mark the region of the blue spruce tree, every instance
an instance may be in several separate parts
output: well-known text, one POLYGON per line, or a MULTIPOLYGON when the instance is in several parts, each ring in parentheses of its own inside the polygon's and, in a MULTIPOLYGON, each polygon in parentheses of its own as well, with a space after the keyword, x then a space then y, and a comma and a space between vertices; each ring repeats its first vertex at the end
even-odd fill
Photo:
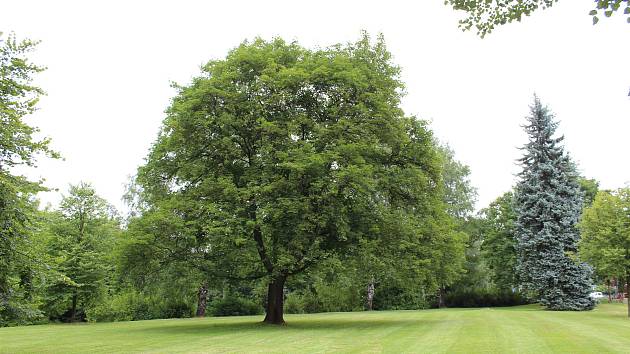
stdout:
POLYGON ((583 263, 578 263, 573 256, 577 250, 579 235, 576 225, 579 220, 582 208, 582 193, 578 184, 576 168, 560 144, 564 137, 553 138, 558 123, 536 96, 524 129, 529 137, 529 141, 524 147, 525 155, 519 160, 523 168, 516 190, 515 203, 517 217, 516 230, 518 261, 518 275, 524 288, 535 295, 540 303, 550 310, 587 310, 593 308, 594 302, 588 297, 591 290, 591 268, 583 263))

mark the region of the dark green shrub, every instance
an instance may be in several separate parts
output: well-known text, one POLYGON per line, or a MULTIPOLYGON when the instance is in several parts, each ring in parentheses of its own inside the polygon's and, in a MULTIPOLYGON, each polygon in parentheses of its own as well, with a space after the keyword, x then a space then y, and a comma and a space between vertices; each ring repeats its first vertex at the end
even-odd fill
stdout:
POLYGON ((11 301, 13 299, 6 300, 1 297, 5 294, 0 294, 0 327, 33 324, 40 324, 45 323, 49 320, 42 314, 42 312, 33 305, 25 302, 11 301))
POLYGON ((344 286, 344 284, 327 284, 323 283, 321 284, 317 284, 316 289, 318 302, 321 306, 320 312, 346 312, 362 310, 364 301, 357 289, 348 286, 344 286))
POLYGON ((364 300, 363 300, 359 289, 350 285, 337 283, 319 281, 311 288, 304 288, 300 290, 295 290, 289 293, 285 300, 285 312, 290 313, 309 313, 332 312, 340 312, 357 311, 362 310, 364 300))
POLYGON ((471 290, 459 290, 447 293, 445 301, 447 307, 492 307, 513 306, 526 304, 529 302, 524 295, 517 292, 480 289, 475 289, 471 290))
POLYGON ((187 318, 192 316, 195 310, 192 303, 188 303, 177 299, 171 299, 162 304, 161 309, 161 318, 187 318))
POLYGON ((395 282, 384 282, 376 286, 373 306, 375 310, 413 310, 429 308, 430 305, 422 294, 418 289, 414 289, 408 285, 398 284, 395 282))
POLYGON ((194 309, 194 304, 184 301, 187 299, 175 298, 166 298, 161 294, 155 294, 151 295, 131 289, 128 289, 107 298, 98 304, 87 309, 86 316, 88 321, 94 322, 128 321, 164 318, 183 318, 192 316, 194 309))
POLYGON ((157 314, 151 311, 151 305, 148 298, 143 294, 133 290, 125 290, 108 298, 96 305, 87 309, 86 314, 87 320, 91 322, 103 322, 122 321, 141 320, 157 318, 157 314))
POLYGON ((316 295, 311 292, 307 292, 306 294, 302 295, 303 303, 304 313, 315 313, 324 312, 323 307, 319 299, 316 295))
POLYGON ((303 296, 298 293, 294 292, 287 295, 284 304, 284 312, 292 314, 298 314, 305 313, 303 296))
POLYGON ((224 299, 218 299, 212 302, 209 307, 209 313, 214 316, 233 316, 254 315, 263 314, 263 307, 251 300, 238 297, 228 297, 224 299))

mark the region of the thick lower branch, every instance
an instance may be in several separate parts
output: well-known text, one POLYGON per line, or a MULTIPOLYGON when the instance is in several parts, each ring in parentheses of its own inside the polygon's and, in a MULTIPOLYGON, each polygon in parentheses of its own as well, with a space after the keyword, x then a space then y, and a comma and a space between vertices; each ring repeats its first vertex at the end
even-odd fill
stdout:
POLYGON ((268 273, 271 274, 273 271, 273 266, 269 258, 266 253, 266 249, 265 248, 261 230, 259 225, 255 225, 253 232, 253 237, 257 245, 258 253, 263 264, 268 273))

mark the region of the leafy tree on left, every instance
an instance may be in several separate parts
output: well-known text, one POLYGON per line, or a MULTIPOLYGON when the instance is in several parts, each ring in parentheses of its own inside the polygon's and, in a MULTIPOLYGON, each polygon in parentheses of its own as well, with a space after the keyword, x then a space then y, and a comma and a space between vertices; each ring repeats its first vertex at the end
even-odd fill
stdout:
POLYGON ((28 55, 38 43, 30 40, 18 40, 11 34, 4 40, 0 32, 0 326, 31 321, 42 315, 33 303, 33 284, 34 274, 45 269, 33 253, 35 248, 29 247, 29 239, 32 233, 33 220, 36 210, 35 193, 46 190, 41 181, 34 182, 14 173, 13 168, 20 165, 35 166, 37 153, 55 158, 59 155, 50 149, 48 139, 37 140, 34 136, 38 129, 26 123, 24 118, 35 111, 37 102, 43 91, 32 84, 33 76, 45 69, 28 61, 28 55))

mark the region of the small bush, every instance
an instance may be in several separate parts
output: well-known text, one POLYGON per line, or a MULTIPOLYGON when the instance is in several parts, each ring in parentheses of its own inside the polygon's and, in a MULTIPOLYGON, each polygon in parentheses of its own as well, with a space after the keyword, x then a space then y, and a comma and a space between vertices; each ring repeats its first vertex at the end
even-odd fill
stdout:
POLYGON ((33 305, 25 302, 11 301, 13 299, 6 300, 0 298, 0 327, 13 326, 32 324, 42 324, 47 322, 47 319, 40 310, 33 305))
POLYGON ((192 317, 194 310, 193 304, 183 301, 175 299, 171 299, 170 301, 167 301, 161 304, 160 309, 160 318, 185 318, 192 317))
POLYGON ((430 304, 426 299, 422 292, 418 289, 414 289, 408 285, 393 282, 391 283, 384 283, 376 287, 373 306, 375 310, 415 310, 429 308, 430 304))
POLYGON ((304 301, 303 296, 294 292, 289 294, 285 300, 284 305, 284 312, 291 314, 300 314, 305 313, 304 306, 304 301))
POLYGON ((360 292, 355 288, 341 284, 317 284, 316 288, 317 294, 317 301, 320 306, 320 312, 346 312, 362 310, 364 301, 361 296, 360 292))
POLYGON ((362 310, 363 302, 360 291, 356 287, 348 286, 343 286, 340 284, 332 284, 321 282, 317 282, 311 290, 305 289, 293 291, 288 294, 285 300, 285 312, 290 313, 310 313, 333 312, 341 312, 358 311, 362 310))
POLYGON ((148 310, 148 305, 145 298, 140 294, 134 291, 125 291, 111 297, 96 305, 86 310, 86 317, 89 322, 101 322, 124 321, 147 319, 152 317, 148 310))
POLYGON ((236 297, 229 297, 213 301, 209 306, 210 314, 214 316, 232 316, 255 315, 263 314, 263 310, 261 306, 253 301, 247 299, 236 297))
POLYGON ((180 318, 191 317, 193 313, 193 304, 178 298, 165 298, 159 295, 160 294, 151 296, 134 290, 126 290, 108 298, 100 303, 87 309, 86 314, 88 322, 103 322, 124 321, 143 320, 163 318, 180 318))
POLYGON ((303 304, 304 308, 304 313, 316 313, 325 312, 323 308, 323 306, 318 296, 310 292, 306 293, 308 294, 302 295, 303 304))

